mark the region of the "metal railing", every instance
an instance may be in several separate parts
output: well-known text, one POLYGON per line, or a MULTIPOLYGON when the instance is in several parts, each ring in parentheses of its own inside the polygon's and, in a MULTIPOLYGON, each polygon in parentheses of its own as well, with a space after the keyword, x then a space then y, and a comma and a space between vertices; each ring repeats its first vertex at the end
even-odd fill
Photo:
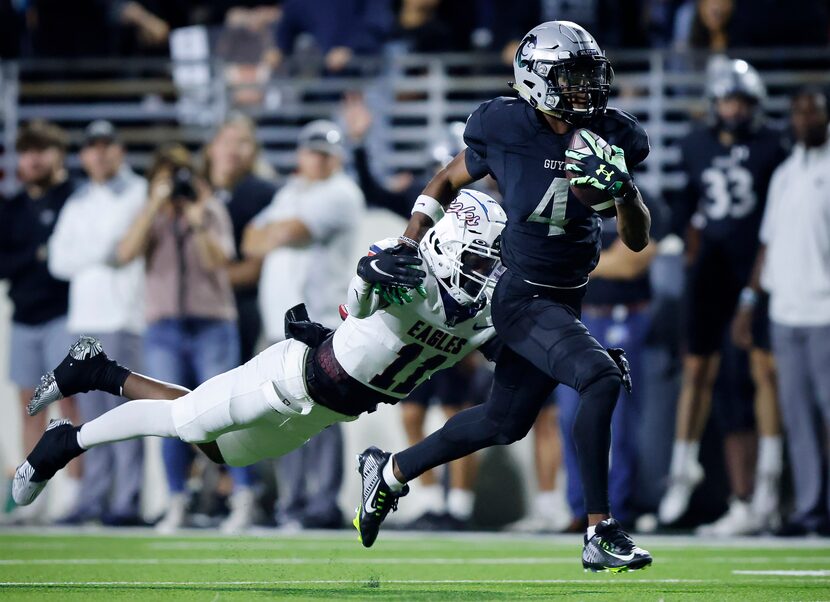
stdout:
MULTIPOLYGON (((260 102, 240 108, 257 120, 265 159, 283 176, 294 167, 294 145, 299 127, 311 119, 336 116, 344 92, 363 91, 376 119, 370 143, 382 173, 425 170, 431 145, 445 138, 447 124, 465 118, 483 100, 511 92, 506 85, 512 74, 495 55, 468 54, 428 55, 392 55, 359 62, 347 74, 324 78, 313 62, 294 60, 264 83, 246 85, 258 89, 260 102)), ((0 125, 2 188, 7 192, 14 188, 14 142, 18 124, 33 118, 46 118, 65 126, 75 147, 80 143, 83 127, 93 119, 108 118, 119 127, 132 165, 143 170, 157 144, 176 140, 196 149, 206 140, 213 126, 232 108, 240 87, 229 84, 226 66, 215 60, 198 64, 210 76, 190 85, 173 76, 175 69, 188 66, 163 60, 98 60, 5 62, 0 64, 0 125)), ((656 51, 608 52, 617 73, 611 104, 636 115, 651 136, 652 154, 637 178, 645 188, 660 193, 684 187, 686 178, 677 169, 680 157, 675 142, 690 129, 690 116, 706 112, 704 65, 706 56, 656 51)), ((783 122, 791 93, 804 84, 830 85, 830 49, 777 49, 730 51, 730 56, 747 59, 760 71, 770 93, 765 107, 774 121, 783 122)), ((79 168, 74 152, 69 159, 70 168, 79 168)))

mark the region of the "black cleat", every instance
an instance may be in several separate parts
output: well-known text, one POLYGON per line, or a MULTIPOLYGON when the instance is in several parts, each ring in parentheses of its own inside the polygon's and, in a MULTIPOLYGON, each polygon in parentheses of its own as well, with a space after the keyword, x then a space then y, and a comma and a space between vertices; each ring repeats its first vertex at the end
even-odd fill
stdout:
POLYGON ((594 536, 589 539, 585 534, 582 558, 583 568, 594 572, 609 571, 613 573, 631 571, 646 568, 652 563, 652 557, 648 552, 637 547, 631 538, 614 518, 610 518, 596 524, 594 536))
POLYGON ((16 505, 23 506, 31 504, 38 496, 55 473, 84 451, 77 443, 77 434, 80 428, 73 426, 70 421, 64 419, 51 421, 42 437, 24 462, 16 469, 12 486, 12 495, 16 505))
POLYGON ((372 446, 357 456, 358 470, 362 478, 362 498, 353 523, 358 532, 360 540, 364 547, 371 547, 377 538, 381 524, 390 511, 396 511, 399 498, 409 494, 409 486, 405 484, 401 491, 393 492, 384 481, 382 475, 383 469, 392 455, 372 446))
POLYGON ((98 340, 88 336, 81 336, 70 348, 67 355, 57 368, 41 377, 41 382, 26 408, 30 416, 34 416, 46 407, 59 399, 98 388, 98 378, 102 371, 110 361, 98 340))

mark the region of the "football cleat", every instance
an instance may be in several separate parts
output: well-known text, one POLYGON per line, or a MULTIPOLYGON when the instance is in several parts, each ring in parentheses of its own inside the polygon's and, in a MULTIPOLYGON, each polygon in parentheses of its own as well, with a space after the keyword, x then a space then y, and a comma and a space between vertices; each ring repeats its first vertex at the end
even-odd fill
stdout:
POLYGON ((589 539, 585 534, 582 558, 583 568, 594 572, 609 571, 614 573, 631 571, 645 568, 652 564, 652 557, 648 552, 636 546, 630 536, 626 533, 615 519, 609 518, 596 525, 594 535, 589 539))
POLYGON ((109 360, 102 348, 100 341, 92 337, 82 336, 70 347, 69 352, 59 366, 41 377, 41 381, 27 407, 28 415, 34 416, 52 403, 65 397, 95 389, 95 378, 99 371, 109 360))
POLYGON ((84 451, 77 443, 77 434, 80 427, 76 427, 68 420, 63 419, 51 421, 42 437, 24 462, 16 469, 12 485, 12 495, 16 505, 23 506, 31 504, 38 496, 55 473, 84 451))
POLYGON ((394 492, 385 482, 382 475, 383 470, 392 455, 372 446, 357 456, 358 470, 362 479, 362 498, 353 523, 358 532, 359 538, 364 547, 371 547, 377 538, 381 524, 390 511, 397 510, 398 500, 409 493, 409 486, 405 485, 400 492, 394 492))

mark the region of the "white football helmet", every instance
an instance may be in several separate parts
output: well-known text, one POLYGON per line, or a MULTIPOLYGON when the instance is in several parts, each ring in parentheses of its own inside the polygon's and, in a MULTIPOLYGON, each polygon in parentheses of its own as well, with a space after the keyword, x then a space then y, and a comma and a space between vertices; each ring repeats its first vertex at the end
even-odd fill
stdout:
POLYGON ((500 264, 500 237, 507 221, 507 216, 499 204, 489 195, 474 190, 462 189, 446 210, 445 214, 425 235, 420 244, 421 252, 428 266, 441 284, 454 300, 463 305, 482 304, 492 291, 496 281, 495 273, 500 264))
POLYGON ((539 25, 526 34, 519 45, 513 61, 515 83, 510 83, 514 90, 535 109, 574 124, 582 123, 603 114, 607 105, 613 73, 610 63, 592 35, 578 24, 567 21, 550 21, 539 25))

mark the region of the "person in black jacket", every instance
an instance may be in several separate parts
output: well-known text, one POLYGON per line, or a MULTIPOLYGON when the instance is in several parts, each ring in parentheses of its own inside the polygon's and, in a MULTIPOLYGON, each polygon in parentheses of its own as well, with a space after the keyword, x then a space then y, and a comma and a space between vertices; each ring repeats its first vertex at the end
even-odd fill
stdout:
MULTIPOLYGON (((41 376, 59 361, 73 341, 66 328, 66 318, 68 303, 68 283, 52 277, 47 268, 47 242, 66 200, 74 190, 75 185, 68 177, 64 162, 68 139, 66 133, 55 125, 42 121, 34 121, 21 128, 16 143, 18 158, 18 177, 22 184, 21 190, 11 198, 0 203, 0 279, 9 281, 9 296, 14 307, 11 331, 10 377, 19 390, 23 419, 23 448, 28 449, 37 442, 46 425, 46 416, 29 417, 25 409, 41 376)), ((64 414, 73 417, 74 405, 71 398, 62 403, 61 409, 64 414)), ((22 521, 36 518, 40 512, 30 511, 18 517, 22 521)))

